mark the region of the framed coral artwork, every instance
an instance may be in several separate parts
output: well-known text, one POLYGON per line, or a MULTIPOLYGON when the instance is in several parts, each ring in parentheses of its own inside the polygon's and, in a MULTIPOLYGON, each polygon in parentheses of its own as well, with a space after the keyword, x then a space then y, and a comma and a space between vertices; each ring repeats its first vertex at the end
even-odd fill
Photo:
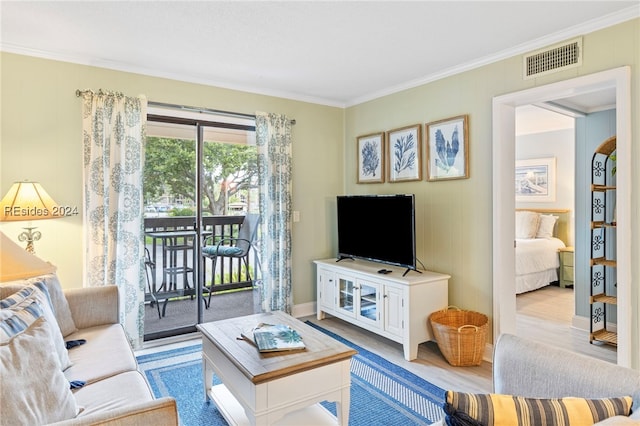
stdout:
POLYGON ((459 116, 426 124, 427 162, 427 181, 433 181, 469 178, 468 143, 468 114, 459 116))
POLYGON ((358 153, 357 158, 358 165, 357 169, 358 173, 357 179, 357 183, 384 183, 384 132, 357 137, 357 149, 358 153))
POLYGON ((388 158, 388 170, 389 182, 398 182, 422 180, 421 149, 421 125, 417 124, 397 129, 391 130, 387 132, 388 158))

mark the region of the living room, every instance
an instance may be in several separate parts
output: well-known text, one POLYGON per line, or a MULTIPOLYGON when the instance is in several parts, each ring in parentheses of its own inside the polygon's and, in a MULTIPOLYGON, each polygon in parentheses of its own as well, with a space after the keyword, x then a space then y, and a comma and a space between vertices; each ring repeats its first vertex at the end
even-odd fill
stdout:
MULTIPOLYGON (((337 244, 335 206, 337 195, 413 193, 416 197, 417 256, 429 270, 450 274, 448 303, 494 317, 496 311, 494 241, 494 137, 492 101, 496 97, 629 66, 631 89, 626 95, 633 118, 639 109, 640 23, 635 2, 628 2, 619 21, 611 24, 600 23, 598 29, 575 28, 575 34, 563 33, 564 39, 582 36, 583 49, 582 66, 528 80, 522 79, 522 52, 409 87, 352 104, 332 105, 178 79, 174 77, 111 69, 108 62, 74 63, 71 56, 32 55, 2 48, 2 132, 0 190, 4 195, 14 181, 26 179, 41 182, 60 205, 83 206, 81 101, 75 95, 77 89, 111 89, 133 96, 142 94, 150 101, 248 113, 259 111, 276 112, 297 120, 293 132, 293 209, 301 214, 299 222, 293 223, 293 316, 309 316, 315 314, 316 284, 314 260, 335 257, 337 244), (357 162, 356 137, 415 124, 424 124, 464 114, 469 116, 469 178, 439 182, 419 181, 358 185, 355 166, 357 162)), ((80 215, 37 223, 42 236, 36 247, 38 256, 55 264, 63 288, 82 288, 84 218, 80 215)), ((640 275, 640 264, 629 264, 628 367, 640 369, 640 294, 635 283, 640 275)), ((629 212, 619 212, 620 221, 631 223, 631 211, 638 211, 640 178, 620 165, 619 175, 629 177, 629 212)), ((631 259, 638 258, 639 229, 629 226, 631 259)), ((21 230, 21 223, 3 223, 1 230, 14 241, 21 230)), ((639 155, 629 144, 630 157, 620 164, 636 164, 639 155)), ((637 119, 627 123, 630 136, 639 133, 637 119)), ((497 336, 490 326, 488 341, 492 345, 497 336)), ((542 48, 555 43, 555 39, 536 47, 542 48)))

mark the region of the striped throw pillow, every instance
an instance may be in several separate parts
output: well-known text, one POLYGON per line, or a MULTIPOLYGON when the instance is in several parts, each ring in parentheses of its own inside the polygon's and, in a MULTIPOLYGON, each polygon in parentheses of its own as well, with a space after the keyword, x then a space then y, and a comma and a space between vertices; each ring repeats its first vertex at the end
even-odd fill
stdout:
POLYGON ((42 282, 36 282, 23 288, 19 291, 4 299, 0 300, 0 321, 12 315, 13 311, 20 311, 26 306, 35 300, 39 302, 43 317, 49 322, 50 337, 55 349, 59 362, 61 370, 67 369, 71 364, 61 331, 56 320, 47 286, 42 282))
POLYGON ((12 338, 27 330, 34 322, 43 316, 42 306, 37 301, 33 300, 18 311, 13 312, 6 318, 0 317, 0 345, 8 344, 12 338))
POLYGON ((632 403, 632 397, 621 397, 598 399, 587 399, 570 397, 555 399, 526 398, 517 396, 493 394, 476 394, 447 391, 445 405, 446 421, 447 425, 464 426, 514 425, 525 426, 549 425, 560 426, 589 426, 595 423, 617 415, 629 416, 632 403))

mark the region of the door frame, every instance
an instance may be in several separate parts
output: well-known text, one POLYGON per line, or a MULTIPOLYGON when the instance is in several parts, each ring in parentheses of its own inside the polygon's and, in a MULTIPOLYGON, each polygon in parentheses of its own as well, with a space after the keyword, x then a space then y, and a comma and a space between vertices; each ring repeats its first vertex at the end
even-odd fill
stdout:
POLYGON ((617 266, 618 318, 617 331, 618 335, 617 358, 618 365, 631 367, 632 341, 640 342, 640 336, 632 336, 631 317, 631 114, 630 67, 626 66, 500 96, 493 97, 493 145, 492 150, 493 172, 493 265, 493 332, 494 342, 501 333, 516 333, 515 260, 514 242, 515 238, 515 196, 513 186, 513 178, 515 171, 515 109, 519 106, 562 99, 567 97, 595 92, 605 89, 615 89, 616 101, 617 169, 616 203, 617 209, 617 266))

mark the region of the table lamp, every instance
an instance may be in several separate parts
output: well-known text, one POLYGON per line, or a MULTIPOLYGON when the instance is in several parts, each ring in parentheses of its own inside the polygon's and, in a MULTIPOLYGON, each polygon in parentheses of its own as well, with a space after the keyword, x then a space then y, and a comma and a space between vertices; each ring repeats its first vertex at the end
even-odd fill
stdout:
MULTIPOLYGON (((15 182, 4 197, 0 202, 0 221, 30 221, 56 218, 61 217, 58 213, 57 203, 50 197, 38 182, 23 181, 19 182, 15 182)), ((22 227, 25 231, 18 235, 19 242, 27 242, 26 250, 30 253, 35 254, 33 242, 38 240, 42 237, 40 231, 35 231, 36 227, 32 226, 22 227)))

